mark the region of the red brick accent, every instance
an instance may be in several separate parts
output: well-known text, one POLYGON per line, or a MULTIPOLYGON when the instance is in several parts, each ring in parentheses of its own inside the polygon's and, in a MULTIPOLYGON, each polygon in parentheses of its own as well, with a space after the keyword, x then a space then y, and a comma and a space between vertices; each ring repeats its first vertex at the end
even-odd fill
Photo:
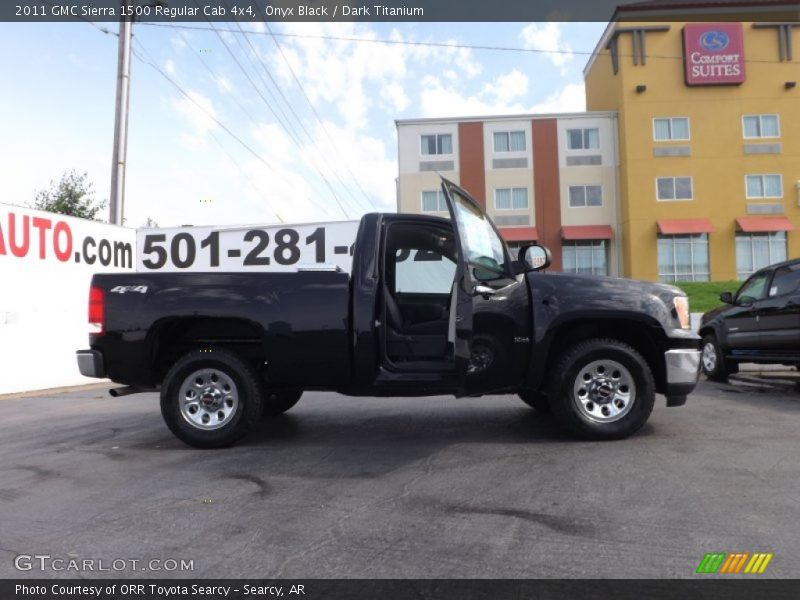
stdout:
POLYGON ((559 271, 562 267, 562 257, 560 233, 561 227, 560 200, 559 155, 556 119, 534 119, 532 124, 533 180, 533 186, 535 202, 536 228, 539 235, 539 242, 548 247, 552 254, 552 268, 559 271))
POLYGON ((460 186, 471 194, 485 210, 486 206, 485 177, 483 130, 483 122, 460 122, 458 126, 459 152, 459 176, 460 186))

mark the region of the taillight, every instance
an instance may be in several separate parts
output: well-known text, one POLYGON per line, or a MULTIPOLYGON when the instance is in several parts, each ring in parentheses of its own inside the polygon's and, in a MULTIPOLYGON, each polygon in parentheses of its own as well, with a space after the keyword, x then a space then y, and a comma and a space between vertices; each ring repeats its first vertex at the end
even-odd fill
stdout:
POLYGON ((90 329, 90 334, 95 335, 103 335, 105 331, 105 294, 103 289, 92 286, 90 290, 88 318, 90 329))

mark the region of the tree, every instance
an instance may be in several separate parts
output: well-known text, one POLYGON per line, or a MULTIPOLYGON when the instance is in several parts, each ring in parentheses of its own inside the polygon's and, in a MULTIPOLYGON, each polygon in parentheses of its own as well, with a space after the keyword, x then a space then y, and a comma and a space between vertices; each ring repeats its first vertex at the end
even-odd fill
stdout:
POLYGON ((49 189, 38 191, 35 196, 33 208, 86 219, 103 220, 96 215, 108 205, 105 200, 97 201, 94 196, 94 186, 88 179, 88 173, 77 174, 73 169, 64 173, 58 183, 51 180, 49 189))
POLYGON ((148 216, 143 226, 142 225, 143 228, 154 229, 159 228, 159 225, 157 221, 148 216))

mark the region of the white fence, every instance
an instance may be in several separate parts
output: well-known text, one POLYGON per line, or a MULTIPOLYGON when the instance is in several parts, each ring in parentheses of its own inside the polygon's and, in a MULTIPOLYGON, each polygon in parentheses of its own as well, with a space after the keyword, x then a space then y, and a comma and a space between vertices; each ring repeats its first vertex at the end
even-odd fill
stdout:
POLYGON ((94 272, 118 272, 134 270, 136 257, 136 230, 7 205, 0 203, 0 394, 96 382, 97 380, 82 377, 78 371, 74 354, 77 349, 88 347, 87 307, 90 279, 94 272))

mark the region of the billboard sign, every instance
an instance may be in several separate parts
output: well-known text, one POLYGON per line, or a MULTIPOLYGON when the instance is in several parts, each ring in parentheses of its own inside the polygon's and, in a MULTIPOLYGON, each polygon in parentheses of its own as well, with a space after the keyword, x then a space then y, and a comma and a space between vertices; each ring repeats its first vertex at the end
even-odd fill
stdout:
POLYGON ((359 221, 340 221, 333 222, 235 227, 186 227, 166 229, 141 229, 137 231, 137 253, 136 269, 140 272, 256 272, 295 271, 299 268, 324 268, 337 267, 346 272, 351 272, 352 254, 359 221))
POLYGON ((683 32, 685 79, 687 86, 725 85, 738 85, 745 81, 745 65, 742 23, 694 23, 685 25, 683 32))

